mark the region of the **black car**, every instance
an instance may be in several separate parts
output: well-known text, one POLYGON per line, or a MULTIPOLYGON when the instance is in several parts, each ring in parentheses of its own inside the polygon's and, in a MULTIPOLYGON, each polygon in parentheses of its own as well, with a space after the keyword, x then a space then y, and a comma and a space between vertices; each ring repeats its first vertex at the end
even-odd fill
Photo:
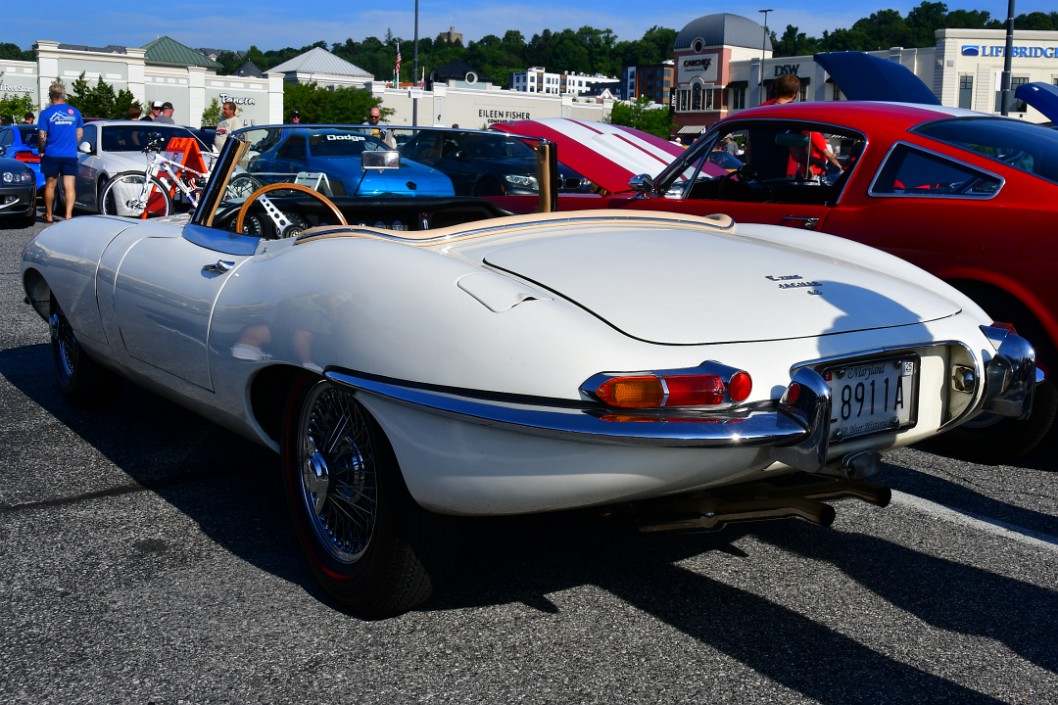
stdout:
POLYGON ((5 222, 14 221, 19 225, 28 226, 34 222, 36 214, 37 185, 35 172, 23 162, 3 156, 4 150, 0 147, 0 221, 5 222))
MULTIPOLYGON (((540 192, 536 177, 536 154, 530 146, 513 136, 502 139, 495 139, 488 135, 449 129, 422 130, 399 148, 402 156, 435 168, 451 178, 457 196, 533 195, 540 192)), ((566 166, 559 164, 559 187, 561 191, 589 191, 592 183, 566 166)))

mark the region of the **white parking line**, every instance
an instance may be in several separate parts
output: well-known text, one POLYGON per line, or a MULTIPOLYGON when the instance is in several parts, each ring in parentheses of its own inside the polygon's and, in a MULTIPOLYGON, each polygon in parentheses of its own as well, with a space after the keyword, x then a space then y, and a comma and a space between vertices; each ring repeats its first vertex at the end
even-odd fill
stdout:
POLYGON ((964 512, 900 491, 892 490, 892 503, 913 508, 940 519, 1013 540, 1023 544, 1058 553, 1058 536, 1042 533, 987 517, 964 512))

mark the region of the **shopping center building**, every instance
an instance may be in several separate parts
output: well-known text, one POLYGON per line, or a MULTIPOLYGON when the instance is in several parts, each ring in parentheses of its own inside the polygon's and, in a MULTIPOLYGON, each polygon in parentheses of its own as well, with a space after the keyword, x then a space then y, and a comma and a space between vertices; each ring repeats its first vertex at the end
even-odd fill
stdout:
MULTIPOLYGON (((128 89, 143 105, 155 100, 173 102, 176 122, 199 127, 202 113, 213 102, 235 101, 244 125, 278 123, 284 120, 283 82, 315 82, 322 86, 362 87, 381 99, 394 124, 453 125, 477 129, 499 121, 561 117, 589 120, 607 120, 613 101, 565 92, 560 94, 507 90, 483 80, 472 70, 419 86, 395 87, 319 48, 261 74, 219 76, 217 62, 165 36, 141 48, 111 46, 98 48, 37 41, 35 62, 0 60, 0 94, 29 94, 39 106, 56 77, 69 86, 83 74, 92 85, 101 79, 117 91, 128 89)), ((811 56, 775 57, 763 26, 752 19, 722 12, 693 19, 678 33, 674 48, 674 66, 666 65, 665 87, 670 84, 676 134, 692 137, 732 112, 758 105, 767 97, 772 83, 781 75, 791 73, 800 77, 803 101, 841 100, 841 93, 811 56)), ((943 105, 997 113, 1005 50, 1005 30, 942 29, 937 32, 934 47, 896 48, 872 53, 903 64, 928 85, 943 105)), ((1058 31, 1015 31, 1011 61, 1013 86, 1028 82, 1058 83, 1058 31)), ((1045 121, 1041 114, 1015 101, 1009 114, 1033 122, 1045 121)))
POLYGON ((199 128, 203 112, 214 102, 234 101, 243 125, 283 123, 285 117, 283 85, 287 82, 314 83, 325 88, 347 87, 368 90, 393 112, 389 122, 404 125, 458 125, 477 129, 500 121, 561 117, 606 121, 613 102, 570 93, 555 95, 506 90, 478 78, 472 71, 430 82, 429 91, 417 86, 397 86, 378 80, 360 68, 318 47, 267 71, 239 75, 218 75, 219 64, 201 53, 165 36, 141 48, 115 46, 92 47, 40 40, 36 44, 36 62, 0 60, 0 95, 30 95, 35 105, 43 108, 50 84, 59 78, 68 88, 82 76, 94 87, 100 79, 118 92, 128 90, 143 106, 155 101, 173 103, 175 122, 199 128))
MULTIPOLYGON (((763 26, 751 19, 723 13, 698 17, 679 31, 675 45, 676 83, 673 97, 675 130, 682 135, 696 135, 732 112, 756 106, 768 97, 771 84, 782 74, 796 74, 801 80, 801 100, 817 101, 841 99, 841 93, 812 56, 774 57, 763 26)), ((936 46, 920 48, 897 48, 871 53, 898 62, 916 74, 946 106, 959 107, 990 113, 1000 113, 999 97, 1005 50, 1005 30, 942 29, 936 32, 936 46)), ((1029 82, 1058 83, 1058 31, 1015 31, 1011 59, 1012 87, 1029 82)), ((1046 118, 1023 104, 1015 103, 1009 111, 1010 116, 1041 123, 1046 118)))

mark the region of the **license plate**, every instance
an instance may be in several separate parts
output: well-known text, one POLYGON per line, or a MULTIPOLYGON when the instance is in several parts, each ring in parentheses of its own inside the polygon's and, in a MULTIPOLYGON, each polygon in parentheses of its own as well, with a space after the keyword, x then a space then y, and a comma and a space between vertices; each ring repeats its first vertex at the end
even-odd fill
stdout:
POLYGON ((914 359, 899 358, 857 363, 827 368, 822 374, 832 390, 831 440, 838 441, 879 432, 891 431, 915 424, 917 401, 916 393, 917 364, 914 359))

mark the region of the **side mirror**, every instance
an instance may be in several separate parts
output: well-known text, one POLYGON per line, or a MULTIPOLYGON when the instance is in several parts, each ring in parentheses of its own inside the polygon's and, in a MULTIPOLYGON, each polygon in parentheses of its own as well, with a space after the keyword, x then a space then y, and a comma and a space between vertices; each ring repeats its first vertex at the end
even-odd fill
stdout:
POLYGON ((638 194, 646 194, 651 193, 654 189, 654 182, 652 177, 647 174, 644 173, 633 176, 629 181, 629 187, 638 194))
POLYGON ((395 150, 387 150, 385 151, 366 151, 361 153, 362 170, 373 169, 400 169, 400 153, 395 150))

